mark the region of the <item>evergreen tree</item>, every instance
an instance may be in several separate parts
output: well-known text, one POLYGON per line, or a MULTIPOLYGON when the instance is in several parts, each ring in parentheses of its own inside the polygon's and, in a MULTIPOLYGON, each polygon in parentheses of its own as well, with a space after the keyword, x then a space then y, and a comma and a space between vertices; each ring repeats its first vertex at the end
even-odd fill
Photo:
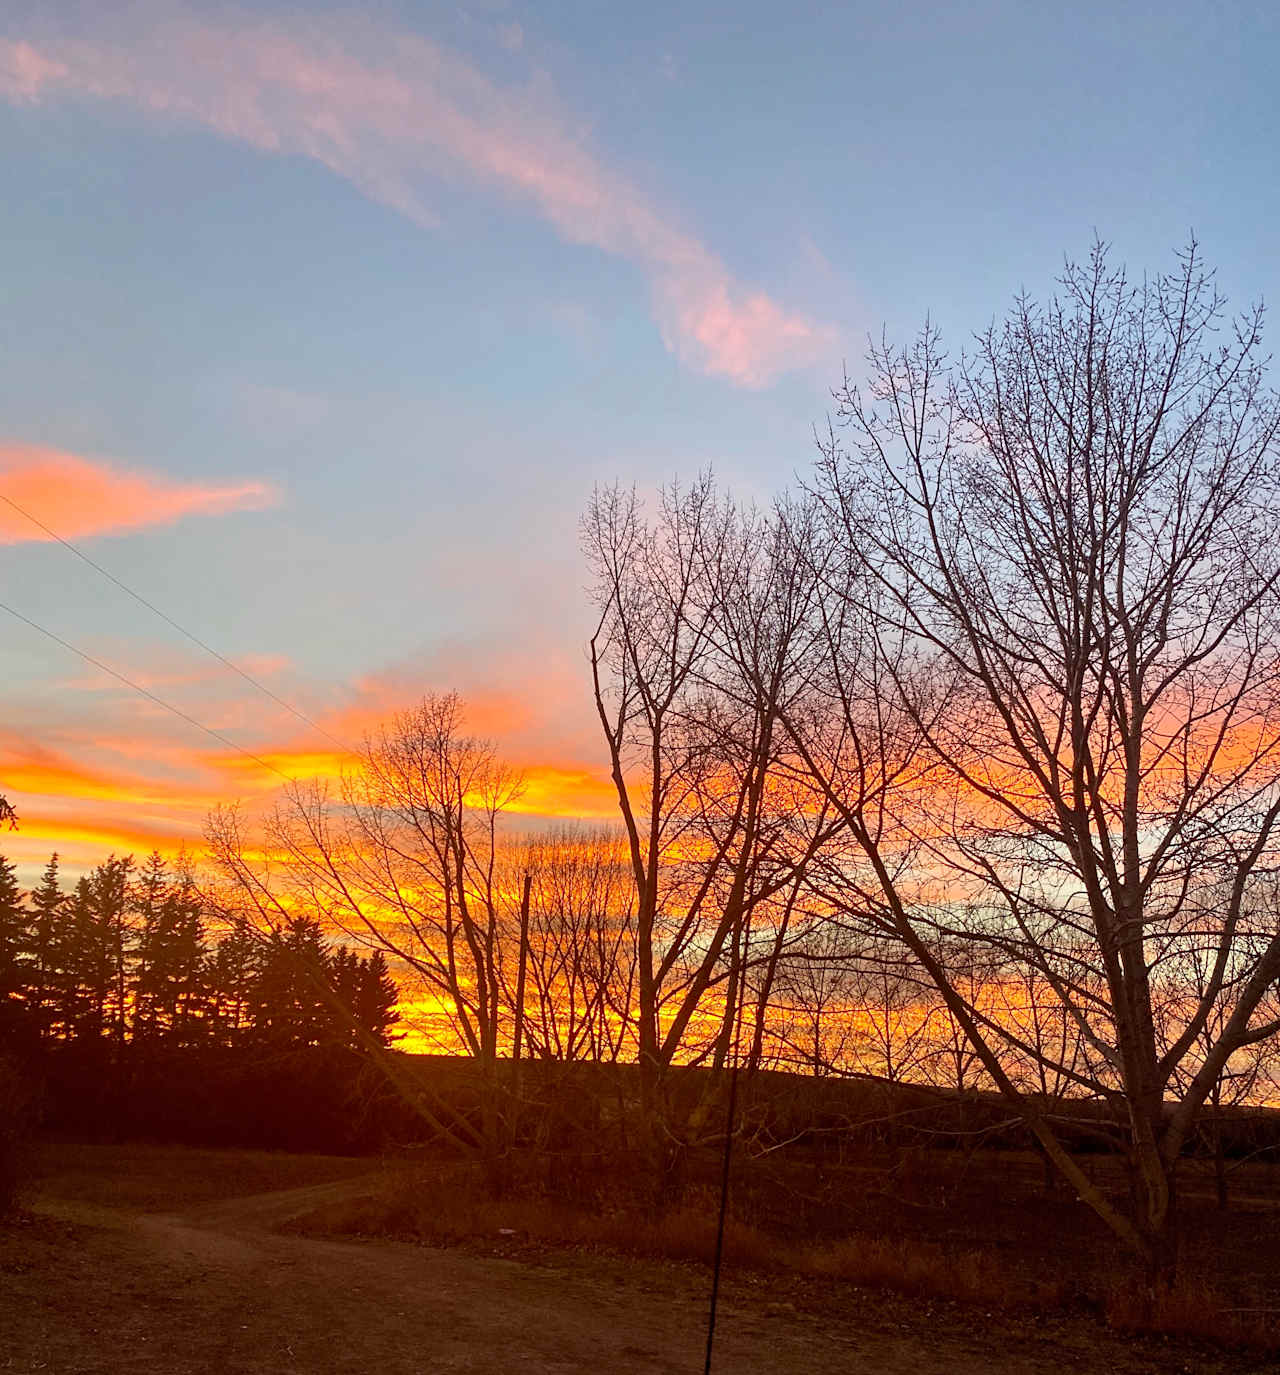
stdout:
POLYGON ((135 911, 131 879, 133 861, 131 856, 120 858, 112 856, 93 872, 91 879, 94 896, 94 913, 100 929, 102 943, 108 954, 110 974, 106 1011, 111 1036, 118 1048, 124 1044, 128 1026, 130 984, 130 966, 136 940, 136 931, 131 921, 135 911))
POLYGON ((154 910, 145 911, 136 988, 135 1037, 160 1038, 174 1044, 189 1044, 201 1038, 205 1011, 204 973, 208 964, 200 899, 189 876, 165 887, 154 910))
POLYGON ((0 856, 0 1036, 13 1034, 22 1023, 29 1008, 29 946, 28 919, 22 903, 22 893, 17 881, 15 865, 0 856))
POLYGON ((330 985, 346 1013, 333 1012, 335 1038, 357 1050, 362 1044, 360 1029, 372 1035, 380 1044, 389 1045, 393 1039, 391 1028, 401 1019, 395 1009, 398 999, 398 989, 388 970, 385 957, 380 950, 365 958, 344 946, 339 946, 330 952, 327 963, 327 972, 330 985))
POLYGON ((283 931, 273 933, 261 955, 260 974, 253 992, 251 1019, 255 1037, 277 1049, 292 1049, 321 1045, 332 1039, 333 1012, 321 989, 328 973, 326 954, 318 920, 301 916, 290 919, 283 931))
POLYGON ((133 977, 133 1033, 136 1038, 149 1039, 156 1033, 157 1012, 156 1003, 160 988, 153 974, 160 934, 161 917, 169 887, 166 861, 158 851, 153 851, 143 867, 135 884, 135 898, 138 927, 137 946, 133 977))
POLYGON ((203 977, 207 963, 201 903, 189 872, 171 879, 166 860, 154 851, 144 866, 134 887, 138 932, 133 977, 133 1033, 136 1039, 187 1043, 199 1038, 203 1013, 203 977))
POLYGON ((43 1038, 50 1033, 56 992, 55 936, 58 916, 66 897, 59 885, 59 857, 55 851, 46 867, 39 886, 31 893, 29 901, 31 910, 29 937, 31 961, 29 984, 32 1014, 37 1034, 43 1038))
POLYGON ((396 1008, 399 998, 398 988, 388 969, 384 953, 378 949, 361 963, 358 996, 354 1011, 361 1025, 385 1046, 390 1045, 396 1036, 392 1029, 402 1019, 396 1008))
POLYGON ((113 983, 110 935, 98 918, 98 898, 92 878, 86 874, 79 879, 67 902, 62 907, 53 933, 54 995, 54 1023, 62 1038, 79 1041, 97 1041, 106 1033, 109 1002, 113 983))
POLYGON ((257 986, 261 972, 258 946, 251 936, 240 930, 235 930, 218 941, 211 955, 206 958, 203 975, 213 1033, 223 1044, 238 1045, 252 1028, 257 986))
POLYGON ((326 964, 326 978, 345 1012, 331 1009, 331 1030, 336 1040, 347 1045, 358 1045, 359 1039, 351 1020, 359 1021, 359 1006, 361 997, 363 964, 358 954, 344 946, 339 946, 329 952, 326 964))
POLYGON ((112 856, 79 881, 69 901, 60 911, 52 943, 55 968, 56 1001, 55 1019, 63 1035, 73 1039, 96 1040, 109 1035, 119 1048, 125 1039, 129 1001, 129 964, 133 945, 131 884, 132 858, 112 856))

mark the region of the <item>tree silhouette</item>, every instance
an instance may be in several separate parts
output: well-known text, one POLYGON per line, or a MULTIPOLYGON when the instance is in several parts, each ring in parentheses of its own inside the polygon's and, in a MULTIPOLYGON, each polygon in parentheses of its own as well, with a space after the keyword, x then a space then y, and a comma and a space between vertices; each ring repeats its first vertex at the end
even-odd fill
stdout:
POLYGON ((141 1039, 161 1039, 178 1045, 200 1039, 206 1017, 204 981, 208 968, 200 900, 189 875, 170 882, 163 859, 154 853, 142 875, 140 911, 141 919, 135 980, 134 1035, 141 1039))
POLYGON ((389 971, 385 955, 382 951, 377 950, 360 962, 356 998, 353 1009, 361 1026, 384 1045, 390 1045, 395 1038, 394 1027, 402 1018, 397 1009, 399 990, 389 971))
POLYGON ((99 895, 105 885, 86 875, 81 877, 61 911, 53 938, 55 981, 54 1017, 65 1038, 80 1041, 98 1041, 104 1036, 107 1024, 107 1011, 114 982, 111 931, 99 917, 99 895))
POLYGON ((21 890, 17 881, 15 865, 0 856, 0 1036, 11 1034, 27 1010, 29 991, 27 975, 30 956, 26 913, 23 907, 21 890))
POLYGON ((1104 246, 1063 271, 1060 296, 1041 307, 1024 296, 977 340, 973 356, 949 363, 931 324, 908 349, 872 346, 868 388, 845 383, 812 487, 811 527, 825 573, 822 633, 810 701, 786 714, 816 787, 845 824, 845 915, 901 943, 934 983, 957 1032, 1078 1194, 1165 1280, 1175 1265, 1177 1160, 1231 1058, 1280 1031, 1268 994, 1280 975, 1280 943, 1267 878, 1280 860, 1280 406, 1265 384, 1260 307, 1231 322, 1193 243, 1170 273, 1134 282, 1108 263, 1104 246), (1022 1083, 1028 1056, 1110 1103, 1128 1164, 1132 1207, 1119 1209, 1083 1173, 1022 1083), (976 951, 989 973, 1019 968, 1058 1002, 1087 1044, 1037 1045, 1017 1027, 989 1016, 971 970, 976 951), (1189 975, 1197 958, 1207 972, 1198 990, 1189 975))
POLYGON ((279 1050, 319 1046, 333 1039, 333 1012, 322 992, 329 972, 319 920, 299 915, 290 919, 283 930, 272 934, 261 951, 258 976, 251 992, 250 1022, 256 1040, 279 1050))
POLYGON ((30 895, 29 945, 31 954, 29 970, 28 1008, 34 1020, 36 1035, 41 1038, 48 1037, 56 979, 55 946, 59 914, 66 897, 59 885, 59 856, 54 852, 45 868, 40 884, 30 895))
POLYGON ((217 1040, 230 1045, 241 1044, 251 1027, 256 984, 259 976, 258 944, 243 930, 235 930, 219 939, 211 954, 206 956, 203 977, 212 1034, 217 1040))

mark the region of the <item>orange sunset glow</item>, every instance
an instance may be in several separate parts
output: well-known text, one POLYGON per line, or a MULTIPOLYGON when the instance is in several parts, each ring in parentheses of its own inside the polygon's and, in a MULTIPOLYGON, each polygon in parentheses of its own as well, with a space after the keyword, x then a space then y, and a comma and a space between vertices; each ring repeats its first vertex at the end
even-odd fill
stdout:
POLYGON ((0 16, 0 1018, 0 1370, 141 1375, 795 1375, 1262 1374, 1280 1357, 1280 394, 1268 302, 1279 297, 1280 10, 1273 4, 761 3, 531 4, 527 1, 7 0, 0 16))

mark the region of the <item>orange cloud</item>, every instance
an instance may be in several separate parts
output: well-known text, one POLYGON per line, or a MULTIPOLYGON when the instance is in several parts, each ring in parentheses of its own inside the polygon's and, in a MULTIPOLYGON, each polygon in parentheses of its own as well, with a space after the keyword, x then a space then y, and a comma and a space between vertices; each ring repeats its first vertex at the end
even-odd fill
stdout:
POLYGON ((354 757, 337 751, 306 749, 255 750, 253 759, 247 755, 210 753, 203 756, 204 761, 238 782, 270 789, 282 786, 281 775, 298 781, 316 778, 338 778, 355 763, 354 757))
MULTIPOLYGON (((336 779, 357 763, 357 755, 261 707, 225 670, 188 654, 168 649, 147 654, 130 672, 143 682, 160 684, 178 700, 243 743, 253 756, 230 749, 208 748, 187 726, 134 701, 109 681, 75 680, 79 687, 111 689, 90 711, 50 719, 44 703, 20 711, 0 733, 0 790, 17 805, 23 827, 0 850, 28 866, 37 865, 55 845, 77 863, 96 863, 111 849, 139 853, 156 846, 168 853, 185 844, 199 853, 207 814, 219 802, 241 799, 253 810, 270 804, 287 779, 336 779)), ((425 690, 443 690, 456 681, 464 690, 464 730, 493 739, 497 753, 525 776, 525 792, 511 809, 510 830, 536 826, 538 818, 616 819, 616 801, 603 762, 583 732, 571 666, 545 654, 535 659, 510 647, 498 664, 475 646, 451 645, 411 663, 357 681, 342 707, 306 703, 324 729, 356 749, 363 737, 418 700, 425 690), (486 671, 512 687, 482 688, 486 671)), ((260 673, 288 665, 264 659, 252 661, 260 673)))
POLYGON ((836 348, 832 330, 738 285, 724 263, 688 229, 593 151, 578 122, 559 108, 544 76, 524 86, 499 86, 457 55, 428 40, 350 21, 308 19, 306 27, 245 15, 238 24, 201 20, 177 7, 126 42, 114 35, 100 40, 55 40, 38 47, 27 41, 0 40, 0 96, 25 105, 66 94, 127 101, 155 114, 194 122, 263 151, 309 157, 421 226, 435 226, 439 218, 424 197, 424 186, 442 174, 469 178, 525 201, 566 239, 642 264, 651 277, 666 344, 684 361, 742 386, 759 387, 789 369, 811 365, 836 348))
MULTIPOLYGON (((508 809, 513 815, 600 820, 617 818, 617 797, 611 782, 586 770, 547 764, 531 764, 519 769, 525 781, 521 795, 508 809)), ((297 750, 260 751, 257 758, 289 777, 300 780, 316 778, 336 779, 359 765, 356 757, 335 751, 297 750)), ((270 790, 281 785, 281 777, 243 755, 207 755, 204 760, 241 785, 270 790)))
POLYGON ((611 781, 588 772, 547 765, 532 765, 524 770, 525 785, 522 794, 510 810, 515 814, 559 818, 615 821, 618 817, 617 794, 611 781))
POLYGON ((199 846, 199 836, 158 825, 113 823, 70 822, 60 818, 24 815, 17 831, 0 839, 6 853, 33 859, 43 859, 56 850, 61 857, 71 857, 81 861, 100 861, 107 853, 143 855, 158 849, 162 855, 173 856, 199 846))
MULTIPOLYGON (((150 526, 171 524, 189 515, 223 515, 234 511, 261 509, 276 500, 274 490, 259 481, 222 485, 180 483, 158 476, 134 472, 59 451, 31 446, 0 443, 0 492, 68 538, 129 531, 150 526)), ((47 541, 52 537, 5 503, 0 502, 0 542, 47 541)))
POLYGON ((33 760, 16 763, 0 762, 0 778, 8 796, 15 798, 18 794, 110 802, 129 805, 160 805, 174 800, 174 791, 140 780, 128 782, 56 761, 45 763, 33 760))
MULTIPOLYGON (((212 798, 212 793, 197 794, 188 786, 168 781, 150 779, 136 773, 96 768, 58 751, 36 744, 14 732, 0 733, 0 789, 13 799, 16 795, 110 802, 137 806, 206 805, 212 798)), ((110 741, 98 741, 88 746, 89 750, 112 749, 110 741)))

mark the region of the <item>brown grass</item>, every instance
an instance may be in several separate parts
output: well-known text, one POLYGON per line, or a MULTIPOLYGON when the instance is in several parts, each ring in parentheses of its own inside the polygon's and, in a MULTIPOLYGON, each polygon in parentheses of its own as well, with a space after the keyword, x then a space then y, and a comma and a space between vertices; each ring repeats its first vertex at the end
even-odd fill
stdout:
POLYGON ((1118 1286, 1107 1296, 1104 1309, 1108 1323, 1118 1331, 1171 1336, 1280 1354, 1280 1310, 1262 1307, 1236 1306, 1220 1289, 1196 1277, 1182 1277, 1171 1286, 1154 1289, 1133 1282, 1118 1286))
MULTIPOLYGON (((489 1197, 463 1167, 430 1173, 404 1172, 391 1176, 384 1190, 375 1196, 330 1205, 300 1220, 302 1229, 366 1236, 393 1236, 444 1245, 499 1238, 606 1251, 640 1257, 705 1264, 713 1260, 716 1236, 715 1200, 693 1194, 680 1206, 658 1214, 620 1203, 591 1210, 542 1196, 489 1197)), ((1062 1287, 1020 1279, 987 1252, 952 1249, 924 1241, 893 1241, 862 1235, 818 1242, 782 1238, 732 1216, 727 1221, 724 1245, 725 1261, 737 1268, 761 1271, 784 1271, 916 1295, 1006 1307, 1018 1303, 1061 1303, 1062 1287)))
MULTIPOLYGON (((292 1224, 302 1231, 407 1239, 437 1245, 486 1243, 516 1250, 532 1245, 570 1247, 652 1259, 710 1264, 715 1248, 715 1199, 696 1190, 682 1205, 656 1215, 624 1197, 589 1208, 536 1192, 494 1198, 484 1191, 479 1174, 464 1165, 393 1171, 378 1194, 326 1206, 292 1224)), ((1066 1281, 1028 1275, 1027 1270, 989 1250, 950 1247, 918 1238, 891 1239, 862 1234, 818 1241, 782 1237, 730 1216, 725 1234, 725 1260, 735 1269, 809 1276, 935 1300, 946 1300, 993 1309, 1063 1310, 1074 1295, 1066 1281)), ((1094 1296, 1108 1324, 1117 1331, 1157 1335, 1270 1352, 1280 1351, 1274 1312, 1233 1308, 1218 1290, 1191 1278, 1155 1296, 1130 1283, 1116 1285, 1094 1296)))
POLYGON ((283 1152, 134 1143, 113 1145, 45 1141, 35 1153, 33 1179, 41 1190, 65 1202, 87 1203, 94 1206, 166 1212, 261 1193, 327 1183, 370 1173, 370 1162, 364 1158, 288 1154, 283 1152))

